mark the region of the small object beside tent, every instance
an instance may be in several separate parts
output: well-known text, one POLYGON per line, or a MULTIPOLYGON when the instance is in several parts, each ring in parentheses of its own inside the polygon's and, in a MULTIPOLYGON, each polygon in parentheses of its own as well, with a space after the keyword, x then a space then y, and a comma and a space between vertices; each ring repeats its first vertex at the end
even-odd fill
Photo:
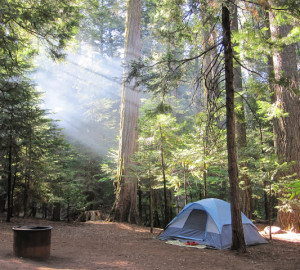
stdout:
POLYGON ((278 234, 282 232, 281 228, 276 226, 268 226, 264 228, 264 233, 269 234, 270 234, 270 230, 271 230, 271 234, 278 234))
MULTIPOLYGON (((204 245, 218 249, 223 249, 230 248, 232 243, 232 237, 231 216, 230 205, 229 203, 219 199, 210 198, 187 204, 181 212, 168 224, 163 232, 157 237, 161 240, 166 240, 197 241, 199 245, 204 245)), ((268 243, 259 233, 255 225, 242 213, 242 221, 246 245, 255 245, 257 244, 268 243)))

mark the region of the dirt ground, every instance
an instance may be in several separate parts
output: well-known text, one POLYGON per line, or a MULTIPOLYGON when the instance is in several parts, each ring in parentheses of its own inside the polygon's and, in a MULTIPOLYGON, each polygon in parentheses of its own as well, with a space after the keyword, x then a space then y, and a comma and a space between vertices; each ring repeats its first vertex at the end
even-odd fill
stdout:
POLYGON ((273 240, 268 244, 249 247, 244 255, 228 250, 199 249, 190 247, 169 245, 162 241, 155 239, 160 230, 156 229, 154 234, 150 234, 149 228, 121 223, 110 223, 102 221, 70 224, 62 222, 54 222, 42 220, 18 219, 14 217, 10 223, 6 223, 0 216, 0 269, 40 270, 61 269, 79 270, 88 269, 128 269, 135 270, 157 269, 161 270, 192 269, 235 269, 239 270, 262 269, 295 270, 300 268, 300 234, 289 233, 285 232, 273 236, 273 240), (11 227, 17 225, 52 225, 51 248, 51 254, 49 259, 45 261, 39 261, 13 257, 13 232, 11 227))

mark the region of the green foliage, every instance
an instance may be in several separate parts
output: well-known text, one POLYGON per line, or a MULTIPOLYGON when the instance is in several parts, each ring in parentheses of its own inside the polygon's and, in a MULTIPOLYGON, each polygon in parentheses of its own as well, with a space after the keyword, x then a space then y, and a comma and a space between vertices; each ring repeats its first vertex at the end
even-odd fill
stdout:
POLYGON ((63 202, 74 210, 97 208, 105 202, 100 198, 108 194, 107 200, 109 200, 110 188, 98 182, 96 175, 101 175, 100 160, 79 150, 75 150, 68 144, 54 121, 49 118, 45 110, 41 109, 40 93, 36 91, 31 81, 26 77, 32 69, 31 62, 43 43, 51 57, 60 58, 64 55, 63 49, 67 46, 67 42, 74 36, 79 26, 80 12, 80 1, 75 0, 61 1, 14 1, 6 0, 1 2, 0 13, 1 20, 0 33, 0 89, 1 93, 0 102, 1 115, 0 119, 1 133, 0 149, 1 153, 1 190, 14 194, 14 210, 17 214, 21 211, 27 212, 30 205, 43 204, 58 202, 63 202), (13 176, 12 190, 7 190, 8 174, 13 176), (12 160, 8 159, 12 149, 12 160))
MULTIPOLYGON (((224 96, 223 57, 222 53, 220 15, 222 1, 146 0, 143 4, 143 56, 140 61, 132 63, 128 80, 135 78, 136 83, 147 93, 140 113, 139 126, 139 150, 132 158, 136 161, 129 171, 138 177, 143 206, 148 207, 150 190, 153 189, 154 211, 159 220, 162 216, 162 194, 163 188, 162 165, 163 152, 169 202, 176 209, 182 208, 185 195, 190 201, 202 198, 205 180, 207 187, 207 196, 229 199, 229 188, 227 166, 224 96), (209 73, 214 75, 212 90, 205 84, 208 71, 204 64, 209 34, 215 38, 209 45, 215 46, 216 55, 211 60, 214 64, 209 73)), ((124 40, 125 1, 113 0, 87 0, 83 2, 75 0, 35 1, 3 0, 0 9, 0 84, 1 170, 0 195, 6 193, 9 163, 9 144, 13 150, 12 171, 15 183, 14 190, 15 208, 22 206, 26 193, 28 197, 27 207, 32 203, 51 203, 59 201, 67 206, 71 212, 95 209, 112 204, 116 172, 117 154, 113 151, 107 161, 84 150, 78 142, 72 142, 75 147, 67 143, 61 132, 40 106, 40 95, 27 77, 32 69, 32 57, 38 53, 40 42, 44 44, 52 57, 59 58, 64 54, 63 49, 81 26, 77 36, 80 43, 92 46, 94 55, 99 53, 108 57, 121 57, 124 40)), ((272 82, 285 86, 290 83, 285 73, 278 83, 269 69, 270 57, 276 52, 280 52, 284 46, 299 42, 300 31, 298 26, 299 10, 294 0, 284 1, 273 1, 277 25, 295 24, 286 37, 279 37, 276 41, 271 39, 265 12, 270 6, 267 1, 259 1, 255 4, 246 2, 239 3, 240 29, 233 33, 234 48, 240 59, 234 65, 243 64, 243 91, 238 93, 244 97, 236 106, 237 115, 241 110, 242 101, 245 107, 247 147, 240 150, 239 170, 251 178, 255 211, 262 218, 264 195, 280 197, 283 207, 287 209, 291 202, 295 204, 300 193, 299 181, 290 176, 281 177, 292 164, 280 163, 273 147, 272 119, 287 116, 277 104, 272 102, 272 82)), ((91 98, 86 116, 97 120, 99 125, 106 125, 111 129, 116 129, 116 114, 119 102, 104 96, 99 99, 91 98)), ((90 81, 96 81, 92 76, 82 82, 76 81, 77 89, 92 88, 90 81)), ((96 63, 92 66, 84 71, 97 73, 96 63)), ((76 69, 70 69, 70 73, 75 74, 76 69)), ((147 215, 142 214, 147 224, 147 215)), ((76 68, 80 65, 74 62, 76 68)))
POLYGON ((80 28, 79 39, 89 44, 93 47, 99 49, 102 55, 107 55, 111 57, 117 57, 121 55, 121 50, 124 46, 124 36, 123 36, 125 29, 124 25, 125 17, 125 6, 124 1, 116 0, 108 0, 104 1, 94 0, 85 0, 84 7, 82 11, 84 16, 80 23, 80 28))
MULTIPOLYGON (((148 55, 138 62, 133 64, 129 78, 135 77, 137 83, 158 99, 156 108, 151 107, 147 120, 140 120, 140 143, 137 161, 139 167, 148 164, 157 164, 152 167, 148 165, 142 169, 137 169, 140 177, 148 180, 152 178, 143 174, 148 169, 159 188, 159 154, 155 152, 158 133, 151 133, 156 125, 154 121, 165 119, 165 115, 161 118, 157 117, 158 112, 174 117, 176 123, 180 123, 186 120, 188 124, 181 126, 175 134, 178 138, 169 145, 167 143, 172 138, 171 133, 165 135, 164 142, 167 146, 166 156, 168 187, 175 196, 183 196, 183 177, 189 180, 189 189, 197 195, 196 189, 200 187, 205 171, 208 188, 208 196, 228 198, 228 189, 224 123, 225 119, 223 108, 224 101, 223 82, 223 68, 218 69, 218 76, 214 77, 215 86, 214 90, 220 89, 211 94, 214 98, 208 101, 203 90, 204 76, 202 53, 207 45, 199 33, 206 33, 215 35, 215 45, 221 38, 219 20, 221 1, 167 1, 154 2, 155 11, 149 18, 149 23, 154 46, 148 55), (171 112, 166 104, 167 97, 180 89, 185 93, 176 97, 178 102, 182 105, 188 96, 199 97, 197 116, 192 118, 186 112, 179 116, 175 108, 171 112), (194 88, 199 92, 191 92, 194 88)), ((244 87, 242 95, 246 113, 247 147, 241 150, 240 171, 248 175, 252 182, 253 196, 258 213, 263 214, 261 202, 271 185, 271 196, 278 196, 285 181, 278 176, 283 170, 284 165, 278 162, 274 152, 272 128, 272 119, 287 116, 277 104, 272 104, 272 83, 289 84, 288 80, 283 77, 280 82, 275 81, 268 65, 272 54, 281 50, 283 46, 298 42, 298 27, 292 28, 290 34, 275 41, 271 39, 268 28, 268 22, 265 10, 271 7, 266 1, 260 1, 256 5, 246 2, 241 3, 238 7, 243 7, 243 13, 239 9, 240 23, 240 31, 233 33, 234 48, 241 58, 235 64, 242 64, 243 68, 244 87)), ((275 1, 274 9, 278 8, 276 20, 281 25, 291 24, 298 12, 291 9, 295 6, 295 0, 283 4, 282 1, 275 1)), ((241 104, 236 103, 236 109, 237 115, 241 109, 241 104)), ((147 115, 142 111, 142 119, 147 115)), ((294 196, 295 192, 289 194, 290 198, 294 196)), ((168 124, 174 123, 169 119, 168 124)))
POLYGON ((9 49, 14 46, 13 43, 16 42, 20 45, 29 49, 33 44, 31 41, 33 37, 37 38, 48 46, 48 50, 51 55, 56 58, 63 55, 62 51, 66 45, 66 42, 74 35, 78 25, 79 13, 79 3, 77 0, 59 1, 61 0, 53 1, 44 0, 42 1, 19 1, 3 0, 0 9, 1 19, 1 35, 4 36, 4 41, 9 49))
POLYGON ((297 180, 289 181, 288 185, 287 183, 285 189, 285 190, 289 190, 289 193, 287 194, 289 202, 290 201, 292 201, 292 203, 297 204, 298 204, 299 207, 299 199, 298 201, 297 196, 299 196, 300 192, 300 181, 298 178, 297 180))

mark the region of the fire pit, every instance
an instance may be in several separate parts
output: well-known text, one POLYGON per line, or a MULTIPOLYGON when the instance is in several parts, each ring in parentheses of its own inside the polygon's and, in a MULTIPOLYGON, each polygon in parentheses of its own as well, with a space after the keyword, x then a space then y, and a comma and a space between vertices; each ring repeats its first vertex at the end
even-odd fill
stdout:
POLYGON ((49 258, 50 254, 51 240, 51 232, 52 226, 46 226, 34 225, 32 226, 16 226, 12 228, 14 232, 14 255, 18 257, 22 257, 36 259, 45 259, 49 258))

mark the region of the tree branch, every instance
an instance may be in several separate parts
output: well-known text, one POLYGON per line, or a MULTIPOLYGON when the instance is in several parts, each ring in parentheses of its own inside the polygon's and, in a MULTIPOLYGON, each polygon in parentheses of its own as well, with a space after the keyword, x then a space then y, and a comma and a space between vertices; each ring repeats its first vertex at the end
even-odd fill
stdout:
POLYGON ((242 67, 246 70, 259 76, 260 78, 265 79, 267 78, 265 78, 259 73, 255 71, 251 70, 243 65, 238 59, 237 57, 233 56, 234 60, 242 67))

